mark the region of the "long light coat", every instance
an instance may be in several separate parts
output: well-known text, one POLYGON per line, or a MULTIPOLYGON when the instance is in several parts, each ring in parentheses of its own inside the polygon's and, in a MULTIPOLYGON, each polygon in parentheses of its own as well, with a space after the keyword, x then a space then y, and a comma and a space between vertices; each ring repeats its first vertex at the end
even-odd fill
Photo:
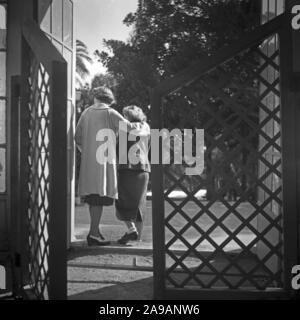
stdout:
MULTIPOLYGON (((119 129, 119 121, 124 122, 129 130, 137 128, 137 124, 133 124, 129 122, 124 118, 115 110, 104 104, 97 106, 94 105, 86 109, 82 114, 77 125, 75 135, 75 140, 78 147, 81 152, 81 162, 79 178, 78 192, 81 197, 90 194, 97 194, 101 196, 107 196, 116 199, 118 198, 117 177, 117 160, 114 153, 112 161, 101 164, 98 162, 96 157, 97 151, 103 142, 97 141, 96 137, 100 129, 111 129, 115 134, 117 136, 119 129)), ((112 148, 116 148, 116 142, 114 139, 112 148)))

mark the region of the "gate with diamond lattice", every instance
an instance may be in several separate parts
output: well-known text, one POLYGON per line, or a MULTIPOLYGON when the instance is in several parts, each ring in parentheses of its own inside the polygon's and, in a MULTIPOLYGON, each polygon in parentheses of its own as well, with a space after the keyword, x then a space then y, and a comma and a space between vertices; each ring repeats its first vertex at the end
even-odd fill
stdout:
POLYGON ((14 210, 16 217, 15 233, 17 237, 18 253, 15 270, 18 274, 16 281, 17 288, 19 294, 27 293, 32 299, 66 299, 67 273, 66 261, 67 241, 67 157, 66 151, 67 123, 67 64, 61 55, 47 37, 33 20, 28 20, 23 24, 22 33, 22 74, 20 78, 16 77, 13 84, 13 102, 14 122, 13 127, 17 133, 13 142, 13 148, 16 158, 14 177, 15 189, 14 200, 14 210), (14 88, 21 87, 20 97, 14 88), (23 290, 26 285, 28 290, 23 290))
POLYGON ((185 171, 187 164, 179 165, 174 163, 153 165, 152 172, 153 213, 154 279, 154 290, 156 298, 212 298, 285 297, 291 292, 291 269, 297 262, 297 248, 296 143, 296 101, 293 92, 291 35, 288 17, 283 14, 248 34, 231 46, 225 47, 213 56, 205 58, 172 78, 164 81, 154 88, 151 95, 152 127, 172 129, 176 128, 203 129, 205 135, 204 172, 197 176, 186 176, 185 171))

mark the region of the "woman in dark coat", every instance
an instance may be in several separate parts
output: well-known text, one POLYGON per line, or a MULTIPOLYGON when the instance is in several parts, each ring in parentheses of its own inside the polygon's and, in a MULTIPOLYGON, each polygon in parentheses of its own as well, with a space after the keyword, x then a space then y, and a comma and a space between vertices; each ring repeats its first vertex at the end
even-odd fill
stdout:
POLYGON ((127 139, 127 153, 125 159, 120 161, 121 156, 119 153, 118 180, 118 199, 115 204, 116 208, 116 214, 117 218, 125 223, 128 229, 126 233, 118 241, 119 244, 125 244, 129 241, 134 241, 140 239, 143 223, 142 205, 146 199, 147 187, 149 179, 150 165, 148 158, 148 154, 150 142, 150 128, 146 121, 146 117, 142 110, 136 106, 128 106, 123 109, 123 114, 125 118, 131 122, 141 122, 141 127, 130 132, 129 135, 137 136, 136 141, 129 141, 132 139, 127 139))

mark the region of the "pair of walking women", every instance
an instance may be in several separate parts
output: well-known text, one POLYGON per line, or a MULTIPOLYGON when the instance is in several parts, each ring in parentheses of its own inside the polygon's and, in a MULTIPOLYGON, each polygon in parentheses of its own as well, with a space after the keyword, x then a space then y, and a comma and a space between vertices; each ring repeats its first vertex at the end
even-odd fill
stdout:
MULTIPOLYGON (((93 88, 94 104, 83 111, 76 128, 75 139, 77 146, 81 152, 81 160, 78 189, 79 194, 89 206, 90 218, 90 228, 87 240, 89 246, 98 245, 109 245, 110 241, 105 239, 100 229, 100 224, 104 206, 112 206, 115 202, 116 217, 124 222, 127 227, 125 234, 117 241, 121 244, 125 244, 129 241, 134 241, 140 238, 143 225, 143 216, 141 208, 146 196, 150 167, 148 159, 148 143, 150 135, 150 129, 143 111, 135 105, 123 108, 123 116, 110 106, 116 101, 112 92, 108 87, 93 88), (98 141, 97 136, 100 131, 106 129, 117 137, 120 130, 139 137, 146 137, 136 144, 132 141, 127 141, 126 154, 118 154, 118 139, 109 140, 109 147, 115 150, 105 157, 111 161, 102 162, 97 159, 97 152, 105 149, 100 147, 108 141, 98 141), (131 162, 128 152, 134 143, 136 148, 135 157, 140 157, 140 161, 131 162), (124 161, 124 155, 126 160, 118 165, 118 160, 121 156, 124 161)), ((104 160, 105 155, 99 155, 104 160)))

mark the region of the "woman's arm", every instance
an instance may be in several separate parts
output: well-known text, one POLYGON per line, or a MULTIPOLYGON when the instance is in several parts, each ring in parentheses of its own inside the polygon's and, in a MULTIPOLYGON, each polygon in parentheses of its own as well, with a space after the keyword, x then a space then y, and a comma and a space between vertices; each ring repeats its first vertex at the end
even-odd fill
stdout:
POLYGON ((142 126, 142 124, 140 123, 132 123, 127 120, 117 111, 113 109, 110 109, 109 111, 111 122, 114 128, 113 129, 117 132, 120 130, 128 131, 136 129, 140 129, 142 126))

